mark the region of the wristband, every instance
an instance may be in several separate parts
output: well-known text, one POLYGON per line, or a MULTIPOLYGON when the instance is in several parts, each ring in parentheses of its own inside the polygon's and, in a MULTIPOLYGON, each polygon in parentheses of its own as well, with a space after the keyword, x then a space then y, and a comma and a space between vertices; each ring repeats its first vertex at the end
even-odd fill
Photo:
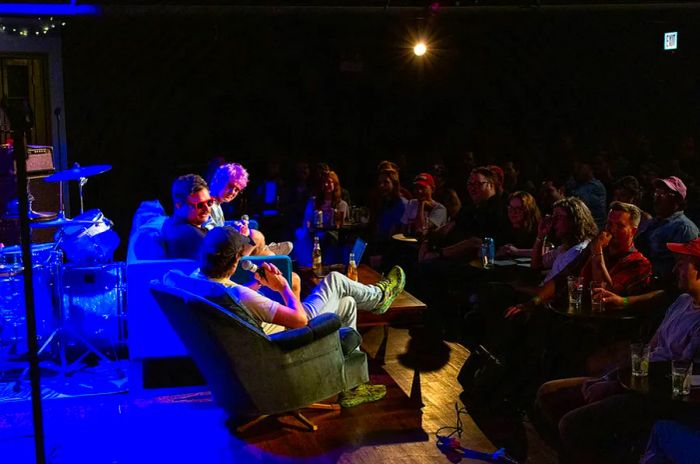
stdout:
POLYGON ((542 299, 538 296, 536 296, 532 298, 531 301, 535 306, 537 306, 541 303, 542 299))
POLYGON ((629 306, 629 298, 627 297, 623 297, 622 299, 623 303, 623 307, 625 307, 629 306))

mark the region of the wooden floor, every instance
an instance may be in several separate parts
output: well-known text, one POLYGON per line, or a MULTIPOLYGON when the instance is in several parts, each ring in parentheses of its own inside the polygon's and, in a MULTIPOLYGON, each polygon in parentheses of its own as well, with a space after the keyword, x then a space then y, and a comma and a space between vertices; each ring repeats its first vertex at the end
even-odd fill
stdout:
MULTIPOLYGON (((389 334, 384 368, 406 394, 410 394, 413 378, 413 367, 417 365, 421 368, 421 387, 424 405, 422 425, 424 430, 430 437, 428 442, 393 444, 380 447, 364 447, 344 455, 339 462, 348 463, 375 463, 380 462, 403 463, 425 463, 450 462, 436 447, 434 433, 439 427, 454 426, 456 421, 455 403, 462 407, 459 397, 462 389, 457 380, 457 374, 470 353, 464 347, 456 343, 437 341, 421 336, 422 331, 391 327, 389 334)), ((552 464, 557 462, 555 454, 526 422, 522 431, 527 442, 527 463, 552 464)), ((475 451, 486 452, 496 451, 496 447, 469 416, 462 416, 464 430, 460 441, 462 446, 475 451)), ((363 333, 364 341, 363 347, 370 356, 374 355, 381 341, 382 331, 379 326, 363 333)), ((462 463, 481 462, 477 460, 463 459, 462 463)))
MULTIPOLYGON (((206 387, 187 388, 178 393, 160 390, 137 393, 54 399, 44 402, 47 450, 54 463, 124 464, 150 462, 227 464, 242 462, 271 462, 269 453, 281 457, 273 462, 295 463, 446 463, 451 461, 437 449, 434 433, 440 427, 456 425, 455 405, 462 390, 457 381, 457 375, 469 352, 460 345, 425 337, 420 329, 390 328, 383 370, 372 363, 374 380, 392 385, 386 399, 343 411, 308 413, 320 428, 317 432, 300 431, 297 423, 274 424, 258 433, 234 437, 224 426, 223 411, 216 407, 206 387), (423 402, 422 410, 408 400, 412 387, 415 367, 419 367, 423 402), (296 452, 306 447, 314 450, 314 454, 296 452)), ((462 416, 464 430, 460 442, 462 447, 475 451, 489 453, 504 445, 510 453, 512 438, 524 438, 528 459, 519 462, 550 464, 556 463, 555 455, 525 426, 512 433, 509 425, 481 429, 469 416, 462 416)), ((32 424, 29 401, 0 404, 0 456, 12 456, 12 462, 32 463, 32 424)), ((365 351, 372 357, 381 343, 382 326, 363 331, 365 351)), ((452 462, 474 463, 483 461, 471 459, 452 462)))

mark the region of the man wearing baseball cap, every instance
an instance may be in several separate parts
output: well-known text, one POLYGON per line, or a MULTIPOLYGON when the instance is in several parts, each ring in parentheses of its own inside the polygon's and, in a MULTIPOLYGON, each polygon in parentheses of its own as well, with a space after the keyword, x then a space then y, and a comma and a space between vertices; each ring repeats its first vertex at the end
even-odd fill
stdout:
MULTIPOLYGON (((616 394, 622 390, 611 388, 613 380, 604 378, 589 382, 581 390, 582 397, 576 401, 572 396, 567 397, 570 405, 581 405, 561 417, 558 426, 563 446, 567 453, 568 462, 628 462, 629 444, 638 438, 648 436, 652 423, 662 415, 667 418, 694 417, 693 409, 670 409, 641 395, 616 394), (592 396, 584 401, 587 395, 592 396)), ((700 238, 684 243, 668 243, 667 248, 675 257, 674 272, 678 281, 678 287, 683 293, 669 306, 663 319, 650 342, 650 361, 693 360, 697 366, 700 361, 700 238)), ((606 305, 609 300, 621 298, 604 290, 606 305)), ((583 384, 584 378, 570 380, 569 385, 583 384)), ((542 387, 538 401, 542 404, 542 391, 549 388, 542 387)))
POLYGON ((447 211, 445 207, 433 199, 432 195, 435 189, 435 183, 431 174, 427 173, 420 173, 413 180, 415 198, 409 201, 406 207, 401 221, 404 226, 404 232, 410 235, 422 235, 430 230, 443 226, 447 221, 447 211))
POLYGON ((667 243, 684 243, 699 237, 698 227, 688 218, 684 214, 685 201, 687 189, 682 180, 675 176, 665 178, 658 178, 653 181, 654 191, 654 203, 655 217, 646 223, 646 227, 640 229, 635 240, 635 245, 652 263, 654 274, 666 282, 671 281, 674 264, 673 256, 666 246, 667 243))

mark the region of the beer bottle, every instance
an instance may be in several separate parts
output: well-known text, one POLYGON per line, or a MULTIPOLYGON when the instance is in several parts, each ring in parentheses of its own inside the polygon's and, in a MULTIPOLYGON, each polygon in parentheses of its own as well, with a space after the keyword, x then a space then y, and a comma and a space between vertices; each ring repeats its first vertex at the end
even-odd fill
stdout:
POLYGON ((314 243, 312 255, 312 268, 315 273, 320 274, 322 271, 322 256, 320 244, 319 237, 314 237, 314 243))
POLYGON ((347 277, 351 279, 351 280, 358 281, 358 272, 357 265, 356 265, 354 253, 351 252, 349 256, 349 261, 347 271, 347 277))

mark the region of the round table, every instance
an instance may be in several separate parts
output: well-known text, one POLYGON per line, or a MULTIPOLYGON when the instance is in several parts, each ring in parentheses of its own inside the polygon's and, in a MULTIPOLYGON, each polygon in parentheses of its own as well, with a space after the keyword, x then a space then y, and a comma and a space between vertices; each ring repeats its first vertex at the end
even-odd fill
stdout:
POLYGON ((637 314, 632 310, 616 310, 592 311, 591 308, 590 301, 584 298, 580 307, 576 309, 568 305, 568 299, 565 307, 561 304, 547 303, 544 305, 552 311, 567 318, 580 319, 589 319, 612 320, 618 321, 629 320, 633 320, 637 318, 637 314))
POLYGON ((672 394, 671 373, 671 361, 660 361, 658 362, 650 362, 648 376, 642 377, 633 376, 631 372, 631 367, 626 367, 618 369, 618 379, 623 386, 629 390, 648 395, 656 400, 669 400, 696 403, 700 403, 700 388, 691 388, 690 394, 686 396, 675 396, 672 394))
POLYGON ((407 236, 402 233, 397 233, 399 234, 393 234, 392 239, 405 243, 418 243, 418 239, 415 237, 411 237, 407 236))

